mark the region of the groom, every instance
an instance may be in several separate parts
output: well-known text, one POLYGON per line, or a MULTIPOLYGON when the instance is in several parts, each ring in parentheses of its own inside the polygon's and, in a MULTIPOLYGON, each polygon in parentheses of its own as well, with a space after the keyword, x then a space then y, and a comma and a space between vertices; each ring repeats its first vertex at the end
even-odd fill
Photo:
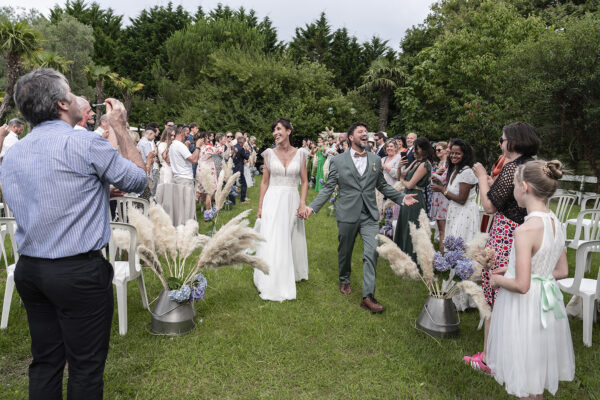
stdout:
POLYGON ((382 172, 381 159, 375 154, 366 151, 368 139, 368 129, 366 123, 356 122, 348 130, 347 135, 351 146, 350 150, 332 158, 329 167, 329 174, 325 184, 317 196, 305 211, 304 218, 308 218, 313 212, 317 213, 327 201, 338 184, 339 186, 338 204, 336 212, 336 218, 338 225, 338 253, 340 292, 347 295, 351 294, 350 280, 351 268, 351 259, 356 236, 359 232, 364 243, 363 258, 363 296, 360 306, 374 313, 381 313, 385 308, 374 299, 376 275, 375 269, 377 261, 377 235, 379 231, 379 213, 376 200, 375 189, 379 190, 383 195, 397 203, 409 206, 418 202, 414 198, 414 194, 405 196, 386 183, 382 172))

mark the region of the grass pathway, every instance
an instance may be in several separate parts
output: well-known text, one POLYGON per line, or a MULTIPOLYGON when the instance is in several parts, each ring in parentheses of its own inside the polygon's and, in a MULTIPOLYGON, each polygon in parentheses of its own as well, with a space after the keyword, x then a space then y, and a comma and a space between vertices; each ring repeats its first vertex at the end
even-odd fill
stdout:
MULTIPOLYGON (((278 303, 261 301, 252 282, 252 270, 248 267, 206 271, 209 287, 205 298, 197 307, 199 325, 190 335, 177 338, 154 336, 149 331, 150 314, 142 309, 136 283, 130 283, 128 298, 128 334, 119 337, 116 307, 112 326, 111 345, 105 372, 105 399, 350 399, 499 399, 510 398, 492 378, 472 371, 461 362, 462 356, 481 350, 484 334, 477 330, 478 312, 461 313, 461 334, 459 338, 443 340, 439 343, 413 328, 426 297, 423 283, 397 278, 385 260, 379 260, 376 298, 387 308, 383 315, 372 315, 360 308, 362 275, 361 253, 363 244, 358 238, 353 256, 353 295, 339 295, 337 279, 337 230, 335 220, 325 209, 306 223, 309 258, 309 280, 297 285, 297 300, 278 303)), ((0 399, 22 399, 27 397, 27 366, 30 360, 29 337, 25 312, 15 293, 7 331, 0 331, 0 399)), ((584 348, 582 341, 582 321, 572 319, 571 324, 576 360, 576 376, 573 382, 560 384, 557 395, 559 399, 600 399, 600 327, 596 323, 592 348, 584 348)), ((225 221, 247 208, 257 209, 258 187, 249 189, 250 203, 222 213, 220 220, 225 221)), ((150 298, 157 296, 160 290, 159 282, 148 269, 144 271, 150 298)), ((571 275, 574 271, 574 255, 570 250, 571 275)), ((210 230, 209 224, 201 222, 201 232, 210 230)), ((309 190, 309 202, 314 196, 314 191, 309 190)), ((590 276, 596 276, 598 261, 596 267, 590 276)), ((5 292, 2 280, 0 291, 5 292)))

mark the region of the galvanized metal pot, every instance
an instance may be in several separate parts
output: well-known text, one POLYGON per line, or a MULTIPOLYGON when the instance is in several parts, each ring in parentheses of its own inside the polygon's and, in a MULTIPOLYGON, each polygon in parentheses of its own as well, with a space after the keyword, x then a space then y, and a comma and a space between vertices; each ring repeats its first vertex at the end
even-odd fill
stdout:
POLYGON ((452 299, 442 299, 431 296, 429 296, 416 322, 417 328, 435 337, 454 337, 459 335, 459 328, 460 320, 458 316, 457 311, 452 299))
POLYGON ((179 303, 169 299, 167 291, 163 289, 160 294, 151 315, 151 329, 153 333, 162 335, 179 336, 184 335, 192 331, 196 325, 194 318, 196 314, 192 302, 179 303))

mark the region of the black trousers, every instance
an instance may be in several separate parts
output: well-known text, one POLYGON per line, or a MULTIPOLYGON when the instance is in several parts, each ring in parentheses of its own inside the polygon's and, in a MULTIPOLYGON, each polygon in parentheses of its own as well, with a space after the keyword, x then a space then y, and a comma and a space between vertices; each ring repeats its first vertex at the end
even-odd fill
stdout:
MULTIPOLYGON (((240 172, 239 181, 241 190, 240 197, 240 202, 241 202, 245 201, 246 197, 247 187, 246 179, 245 178, 243 168, 241 171, 237 171, 234 169, 233 173, 238 172, 240 172)), ((231 194, 229 195, 229 199, 234 205, 235 203, 235 198, 236 197, 231 194)))
POLYGON ((15 285, 27 311, 31 341, 31 348, 33 359, 29 367, 29 399, 62 399, 62 383, 65 361, 68 362, 69 376, 67 391, 67 399, 103 399, 103 373, 107 356, 114 305, 112 284, 113 270, 111 265, 98 250, 80 255, 54 260, 24 256, 20 257, 15 270, 15 285))

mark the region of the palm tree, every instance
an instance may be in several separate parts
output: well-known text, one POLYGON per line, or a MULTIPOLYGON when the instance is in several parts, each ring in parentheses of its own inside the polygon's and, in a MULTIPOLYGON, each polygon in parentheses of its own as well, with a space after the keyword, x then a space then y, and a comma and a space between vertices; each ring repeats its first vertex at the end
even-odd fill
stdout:
POLYGON ((125 106, 127 113, 127 119, 129 119, 130 110, 131 106, 131 101, 134 93, 142 89, 144 86, 143 84, 124 77, 119 77, 114 80, 114 83, 117 88, 121 90, 124 100, 125 106))
POLYGON ((68 72, 73 61, 67 60, 56 52, 48 51, 38 51, 33 54, 26 62, 26 67, 39 68, 51 68, 65 75, 68 72))
POLYGON ((12 108, 14 87, 18 79, 21 72, 23 58, 31 55, 39 49, 39 45, 42 37, 39 32, 30 27, 26 21, 12 22, 7 19, 2 19, 0 22, 0 51, 4 56, 6 63, 6 88, 4 97, 0 107, 0 120, 1 122, 12 108))
POLYGON ((398 82, 407 75, 403 67, 385 57, 380 57, 373 62, 368 70, 363 76, 363 84, 357 88, 359 92, 373 92, 377 91, 379 96, 379 131, 385 131, 387 124, 389 109, 389 104, 390 98, 394 91, 398 86, 398 82))
MULTIPOLYGON (((92 65, 84 67, 84 72, 88 80, 94 84, 96 89, 96 104, 100 104, 104 102, 105 97, 104 92, 104 86, 105 82, 110 81, 114 82, 118 75, 115 73, 110 71, 110 68, 107 66, 96 65, 92 64, 92 65)), ((96 128, 99 124, 102 113, 101 106, 97 105, 96 108, 96 128)))

